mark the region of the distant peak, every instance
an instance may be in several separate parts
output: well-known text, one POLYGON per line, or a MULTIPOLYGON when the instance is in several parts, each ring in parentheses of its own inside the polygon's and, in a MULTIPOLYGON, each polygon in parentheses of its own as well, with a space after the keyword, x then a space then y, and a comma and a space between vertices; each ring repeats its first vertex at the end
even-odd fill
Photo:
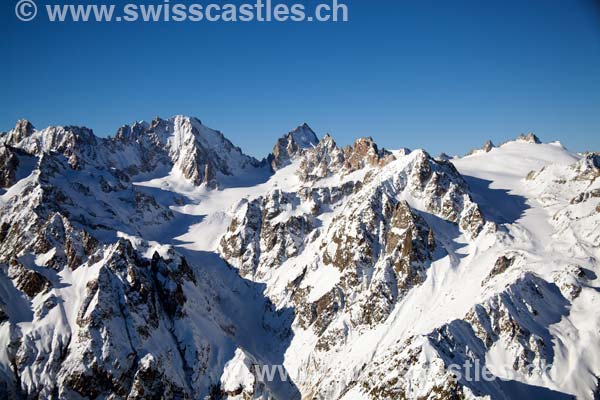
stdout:
POLYGON ((492 141, 491 140, 487 140, 481 149, 474 149, 468 152, 466 155, 467 156, 480 153, 487 153, 491 151, 492 149, 496 147, 492 141))
POLYGON ((452 158, 444 152, 441 152, 436 158, 437 161, 448 161, 452 158))
POLYGON ((534 144, 541 144, 541 142, 537 136, 534 133, 530 132, 526 135, 522 133, 519 136, 516 140, 521 141, 534 144))
POLYGON ((484 144, 483 148, 482 148, 486 153, 491 151, 495 146, 491 140, 487 140, 484 144))

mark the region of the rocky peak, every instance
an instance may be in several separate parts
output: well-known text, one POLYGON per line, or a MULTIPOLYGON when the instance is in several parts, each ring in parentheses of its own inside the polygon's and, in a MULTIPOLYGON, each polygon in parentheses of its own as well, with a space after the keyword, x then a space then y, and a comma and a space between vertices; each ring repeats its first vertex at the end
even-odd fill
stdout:
POLYGON ((470 151, 466 154, 467 156, 470 155, 480 153, 487 153, 491 151, 495 146, 491 140, 487 140, 481 149, 474 149, 470 151))
POLYGON ((441 152, 436 158, 437 161, 448 161, 452 158, 444 152, 441 152))
POLYGON ((197 185, 205 184, 210 187, 216 187, 218 183, 218 175, 230 176, 243 174, 245 170, 258 167, 260 163, 252 157, 245 155, 240 148, 235 146, 220 132, 204 126, 200 120, 196 118, 181 116, 177 116, 167 121, 166 127, 160 124, 163 130, 169 133, 166 143, 166 147, 175 165, 183 174, 187 178, 197 185))
POLYGON ((164 148, 165 143, 174 130, 172 120, 166 120, 156 116, 150 123, 143 121, 135 122, 131 125, 127 124, 120 127, 114 137, 115 141, 125 143, 134 142, 145 138, 148 142, 164 148))
POLYGON ((167 126, 167 122, 163 119, 158 116, 155 116, 150 125, 150 129, 156 129, 162 126, 162 127, 166 127, 167 126))
POLYGON ((360 169, 367 165, 376 166, 383 166, 396 158, 387 149, 379 149, 377 145, 371 137, 367 137, 365 138, 360 138, 355 141, 354 145, 344 148, 345 166, 349 171, 352 171, 360 169))
POLYGON ((92 130, 86 127, 70 126, 52 126, 42 130, 34 130, 33 126, 27 120, 20 120, 12 131, 7 136, 5 143, 33 155, 39 156, 43 153, 57 152, 62 154, 69 159, 69 164, 76 169, 80 167, 84 159, 90 160, 95 158, 96 152, 97 139, 92 130))
POLYGON ((14 282, 15 287, 24 293, 30 298, 33 298, 40 293, 47 290, 52 287, 51 282, 41 274, 27 268, 23 265, 19 263, 16 259, 12 259, 9 264, 9 268, 6 275, 14 282))
POLYGON ((135 157, 125 160, 121 157, 110 156, 116 165, 134 175, 140 172, 150 172, 163 165, 171 165, 174 170, 195 185, 205 185, 209 187, 217 187, 222 176, 239 176, 254 168, 259 168, 261 164, 255 158, 245 155, 240 148, 235 146, 220 132, 206 127, 198 118, 178 115, 168 119, 156 117, 148 124, 144 121, 121 127, 110 144, 112 154, 117 154, 121 151, 135 152, 135 157), (129 146, 128 150, 123 149, 124 145, 129 146))
POLYGON ((348 146, 340 150, 330 135, 326 135, 317 146, 304 152, 300 167, 297 173, 303 181, 308 181, 321 179, 336 173, 347 174, 361 169, 368 166, 375 167, 382 167, 395 159, 394 155, 386 149, 379 149, 373 139, 369 137, 356 140, 352 146, 348 146))
POLYGON ((324 135, 324 136, 319 142, 317 146, 318 147, 332 149, 337 148, 337 145, 335 141, 332 136, 328 133, 324 135))
POLYGON ((305 123, 292 131, 280 138, 275 145, 272 154, 268 157, 271 168, 275 171, 289 164, 292 158, 302 153, 302 150, 316 146, 319 142, 313 130, 305 123))
POLYGON ((303 181, 308 181, 317 180, 329 176, 333 171, 337 171, 343 169, 344 158, 344 154, 342 150, 338 148, 335 142, 331 136, 327 133, 323 138, 315 147, 309 150, 304 154, 297 173, 303 181))
POLYGON ((140 122, 136 122, 131 125, 124 125, 118 129, 116 136, 115 134, 115 139, 122 142, 127 142, 136 140, 145 133, 149 126, 146 122, 142 121, 140 122))
POLYGON ((9 133, 7 140, 8 143, 17 143, 33 134, 35 129, 33 125, 26 119, 22 119, 16 122, 15 128, 9 133))
POLYGON ((483 147, 483 151, 487 153, 488 152, 489 152, 495 147, 492 141, 491 140, 487 140, 489 141, 486 141, 483 147))
POLYGON ((526 135, 521 133, 517 139, 519 141, 525 142, 533 144, 541 144, 540 140, 534 133, 530 132, 526 135))
POLYGON ((67 126, 62 129, 58 129, 57 132, 64 132, 64 134, 73 140, 73 144, 86 145, 93 145, 97 144, 97 138, 94 133, 92 129, 86 127, 72 126, 67 126))
POLYGON ((288 135, 296 144, 302 148, 308 148, 314 146, 318 143, 318 139, 314 131, 310 127, 307 123, 304 123, 298 127, 288 134, 288 135))
POLYGON ((48 132, 43 137, 43 147, 51 151, 59 152, 68 157, 70 166, 75 169, 79 168, 87 161, 94 160, 96 155, 96 147, 98 142, 96 137, 91 129, 84 127, 70 126, 64 127, 55 127, 49 128, 48 132))

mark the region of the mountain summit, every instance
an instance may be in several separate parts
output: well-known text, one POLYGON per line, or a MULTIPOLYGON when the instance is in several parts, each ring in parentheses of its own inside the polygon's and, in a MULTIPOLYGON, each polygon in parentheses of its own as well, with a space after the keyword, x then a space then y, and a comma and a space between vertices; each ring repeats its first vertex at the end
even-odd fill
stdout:
POLYGON ((300 155, 303 150, 316 146, 319 141, 313 130, 305 123, 292 131, 280 138, 275 145, 273 151, 268 159, 273 170, 275 171, 289 164, 289 163, 293 157, 300 155))

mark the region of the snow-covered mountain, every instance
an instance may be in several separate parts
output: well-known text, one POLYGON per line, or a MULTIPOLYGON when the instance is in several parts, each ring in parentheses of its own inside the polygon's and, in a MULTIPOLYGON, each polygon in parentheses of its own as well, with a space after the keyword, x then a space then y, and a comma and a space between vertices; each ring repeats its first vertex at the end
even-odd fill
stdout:
POLYGON ((0 137, 0 399, 62 399, 321 399, 600 398, 600 283, 600 154, 574 154, 558 143, 543 144, 533 133, 495 147, 491 142, 463 157, 431 157, 425 150, 383 150, 370 138, 360 138, 351 146, 339 147, 329 134, 319 139, 306 123, 280 138, 269 156, 261 161, 246 155, 219 132, 204 126, 198 119, 180 116, 122 126, 113 138, 98 138, 88 128, 67 126, 37 130, 24 119, 0 137))

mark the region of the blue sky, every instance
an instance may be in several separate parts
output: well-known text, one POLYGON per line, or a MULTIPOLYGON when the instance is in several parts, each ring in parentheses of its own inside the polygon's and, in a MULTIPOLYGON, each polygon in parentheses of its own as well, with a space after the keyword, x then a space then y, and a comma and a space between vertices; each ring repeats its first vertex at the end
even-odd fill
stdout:
POLYGON ((270 151, 277 137, 306 121, 321 135, 329 131, 342 146, 361 136, 370 136, 387 148, 424 148, 435 155, 441 151, 459 155, 489 139, 499 142, 531 130, 546 141, 559 140, 572 150, 600 150, 600 5, 594 0, 506 0, 502 1, 424 0, 346 0, 350 10, 349 23, 84 23, 19 22, 14 15, 15 0, 1 2, 0 131, 10 130, 18 118, 29 118, 37 128, 57 124, 86 125, 102 136, 113 134, 120 125, 136 120, 183 114, 198 116, 207 125, 220 130, 248 153, 262 158, 270 151))

